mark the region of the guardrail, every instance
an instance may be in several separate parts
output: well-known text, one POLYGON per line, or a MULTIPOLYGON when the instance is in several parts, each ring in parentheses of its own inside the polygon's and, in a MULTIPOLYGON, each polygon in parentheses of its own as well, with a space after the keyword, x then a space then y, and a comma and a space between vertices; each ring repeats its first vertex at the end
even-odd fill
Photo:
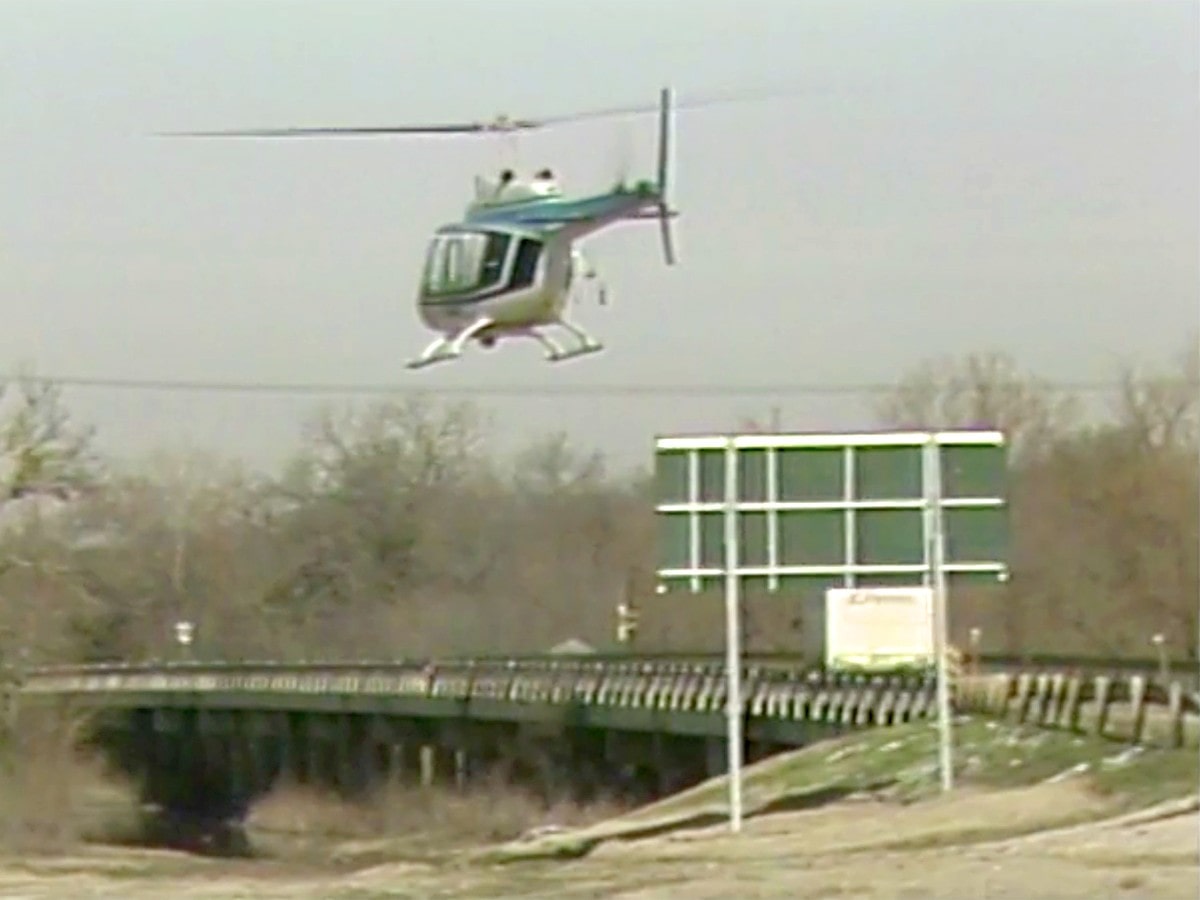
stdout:
POLYGON ((1175 680, 1162 684, 1139 674, 1126 677, 1069 675, 1064 673, 1025 673, 1017 675, 964 676, 955 687, 955 706, 958 711, 976 711, 1024 724, 1061 729, 1143 745, 1178 747, 1200 743, 1200 694, 1175 680))
MULTIPOLYGON (((64 697, 104 707, 169 707, 322 713, 366 713, 434 719, 449 717, 482 721, 538 721, 622 730, 717 736, 723 733, 726 690, 725 667, 715 663, 541 659, 534 660, 417 662, 381 664, 181 664, 159 667, 140 665, 58 667, 28 670, 18 692, 25 697, 64 697)), ((812 740, 812 725, 858 727, 893 724, 934 715, 935 681, 922 675, 833 675, 791 665, 765 663, 746 666, 742 683, 748 738, 791 744, 812 740)))
MULTIPOLYGON (((188 662, 40 667, 24 671, 18 687, 19 694, 81 697, 99 705, 124 706, 155 704, 252 709, 383 712, 427 716, 476 716, 484 719, 537 718, 527 711, 538 708, 557 719, 568 709, 589 711, 592 724, 612 723, 605 713, 624 711, 641 714, 641 727, 661 727, 666 715, 703 716, 718 731, 725 706, 725 666, 711 657, 681 656, 653 659, 628 657, 544 657, 356 663, 214 663, 188 662)), ((958 671, 952 690, 959 712, 976 711, 1032 725, 1066 728, 1134 742, 1178 746, 1200 740, 1200 694, 1176 679, 1165 684, 1143 675, 1085 675, 1059 671, 983 674, 958 671)), ((821 722, 860 726, 891 724, 934 715, 934 678, 927 674, 854 674, 825 672, 779 656, 748 659, 743 676, 745 715, 761 722, 821 722)))
MULTIPOLYGON (((709 651, 632 652, 627 650, 581 654, 487 654, 447 658, 411 658, 332 661, 323 659, 280 661, 266 660, 222 661, 192 661, 177 659, 152 659, 135 662, 116 661, 74 665, 30 666, 23 671, 29 673, 97 668, 131 670, 217 666, 228 668, 285 668, 318 666, 329 669, 346 669, 417 665, 473 665, 500 664, 537 665, 549 662, 624 664, 724 665, 724 653, 709 651)), ((1138 674, 1160 678, 1162 674, 1183 680, 1200 679, 1200 661, 1143 657, 1103 657, 1067 654, 1008 654, 988 653, 975 656, 959 651, 964 669, 981 673, 1035 671, 1095 675, 1138 674)), ((825 666, 795 652, 744 653, 744 665, 824 671, 825 666)))

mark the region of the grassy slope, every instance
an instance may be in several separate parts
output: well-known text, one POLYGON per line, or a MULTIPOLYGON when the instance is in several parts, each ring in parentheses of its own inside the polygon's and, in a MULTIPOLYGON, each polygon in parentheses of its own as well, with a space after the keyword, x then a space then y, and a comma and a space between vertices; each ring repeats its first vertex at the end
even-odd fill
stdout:
MULTIPOLYGON (((1081 735, 962 717, 954 729, 956 784, 997 789, 1034 785, 1052 778, 1080 777, 1103 802, 1105 812, 1118 813, 1194 792, 1200 769, 1195 751, 1133 748, 1081 735)), ((916 800, 938 792, 937 731, 934 723, 921 723, 853 734, 768 759, 743 771, 743 802, 746 816, 813 805, 860 791, 882 792, 901 802, 916 800)), ((591 827, 512 844, 487 852, 486 858, 499 861, 581 856, 604 840, 631 839, 682 827, 693 827, 721 820, 727 815, 727 780, 721 776, 633 813, 591 827)), ((980 831, 980 838, 1005 835, 1004 823, 984 823, 971 827, 980 831)))

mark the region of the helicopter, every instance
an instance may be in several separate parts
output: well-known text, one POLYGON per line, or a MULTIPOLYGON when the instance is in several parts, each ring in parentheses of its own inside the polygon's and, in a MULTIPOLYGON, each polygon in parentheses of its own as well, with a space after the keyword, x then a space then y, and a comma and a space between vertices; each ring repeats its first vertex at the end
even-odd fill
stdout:
MULTIPOLYGON (((495 180, 476 175, 474 199, 467 205, 463 221, 438 227, 428 247, 416 304, 423 324, 440 334, 407 366, 414 369, 458 358, 470 340, 488 349, 504 338, 522 337, 535 339, 545 349, 547 361, 557 362, 600 351, 604 344, 566 316, 566 307, 579 278, 595 279, 598 274, 578 247, 578 241, 622 220, 658 218, 665 263, 676 263, 670 222, 679 212, 669 208, 667 193, 670 142, 671 90, 664 87, 660 98, 657 178, 628 185, 622 180, 605 192, 582 197, 567 197, 551 169, 543 168, 530 178, 521 178, 511 169, 504 169, 495 180), (546 332, 554 327, 571 335, 574 346, 565 348, 546 332)), ((600 297, 603 304, 607 290, 602 285, 600 297)))
MULTIPOLYGON (((675 107, 671 88, 663 87, 657 106, 628 106, 533 120, 500 116, 488 122, 393 126, 290 128, 173 132, 169 136, 202 137, 289 137, 410 135, 505 134, 588 119, 658 111, 657 169, 654 179, 641 179, 629 185, 623 177, 607 191, 579 197, 567 197, 552 170, 544 167, 530 177, 521 177, 511 168, 504 168, 496 178, 475 175, 473 196, 460 220, 437 227, 429 241, 415 301, 420 321, 437 335, 406 367, 416 369, 459 358, 470 341, 489 349, 505 338, 532 338, 544 348, 549 362, 558 362, 601 351, 604 344, 566 316, 566 308, 582 281, 599 278, 579 247, 580 240, 621 221, 657 219, 665 264, 676 264, 671 221, 679 215, 668 200, 672 116, 675 107), (551 328, 568 333, 574 346, 565 347, 547 333, 551 328)), ((685 105, 694 106, 748 99, 744 97, 712 97, 685 105)), ((600 283, 600 304, 606 302, 607 288, 600 283)))

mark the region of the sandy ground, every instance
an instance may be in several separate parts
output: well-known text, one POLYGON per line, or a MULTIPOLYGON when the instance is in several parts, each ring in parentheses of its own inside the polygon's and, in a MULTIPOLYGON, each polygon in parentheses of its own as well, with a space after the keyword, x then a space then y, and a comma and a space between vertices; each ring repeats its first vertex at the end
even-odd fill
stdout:
POLYGON ((1068 781, 1025 789, 990 793, 963 791, 954 796, 903 807, 869 800, 849 801, 813 811, 772 815, 747 821, 743 835, 729 835, 723 826, 686 831, 636 841, 603 844, 581 861, 482 865, 463 860, 440 863, 392 863, 337 875, 273 861, 202 860, 169 853, 98 849, 70 858, 10 860, 0 863, 0 898, 65 898, 159 898, 289 900, 382 900, 386 898, 623 898, 745 898, 885 898, 1065 900, 1076 898, 1195 898, 1200 895, 1200 820, 1195 809, 1156 821, 1121 821, 1061 827, 1082 816, 1103 814, 1096 800, 1068 781), (1002 835, 1041 829, 1020 839, 1002 835))

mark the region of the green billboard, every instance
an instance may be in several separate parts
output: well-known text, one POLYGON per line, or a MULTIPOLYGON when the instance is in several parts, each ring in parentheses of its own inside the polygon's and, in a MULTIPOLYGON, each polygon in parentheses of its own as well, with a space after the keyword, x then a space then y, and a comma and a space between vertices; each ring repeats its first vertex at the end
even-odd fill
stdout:
POLYGON ((1006 448, 1002 432, 964 429, 960 431, 817 434, 756 434, 659 437, 656 442, 656 507, 660 525, 658 578, 661 591, 683 590, 697 592, 721 587, 725 572, 726 473, 730 474, 738 543, 737 572, 744 584, 774 591, 919 584, 930 575, 927 506, 931 480, 940 481, 940 511, 944 532, 946 577, 956 581, 966 577, 994 580, 1007 578, 1006 448), (931 473, 926 448, 932 441, 939 473, 931 473))

